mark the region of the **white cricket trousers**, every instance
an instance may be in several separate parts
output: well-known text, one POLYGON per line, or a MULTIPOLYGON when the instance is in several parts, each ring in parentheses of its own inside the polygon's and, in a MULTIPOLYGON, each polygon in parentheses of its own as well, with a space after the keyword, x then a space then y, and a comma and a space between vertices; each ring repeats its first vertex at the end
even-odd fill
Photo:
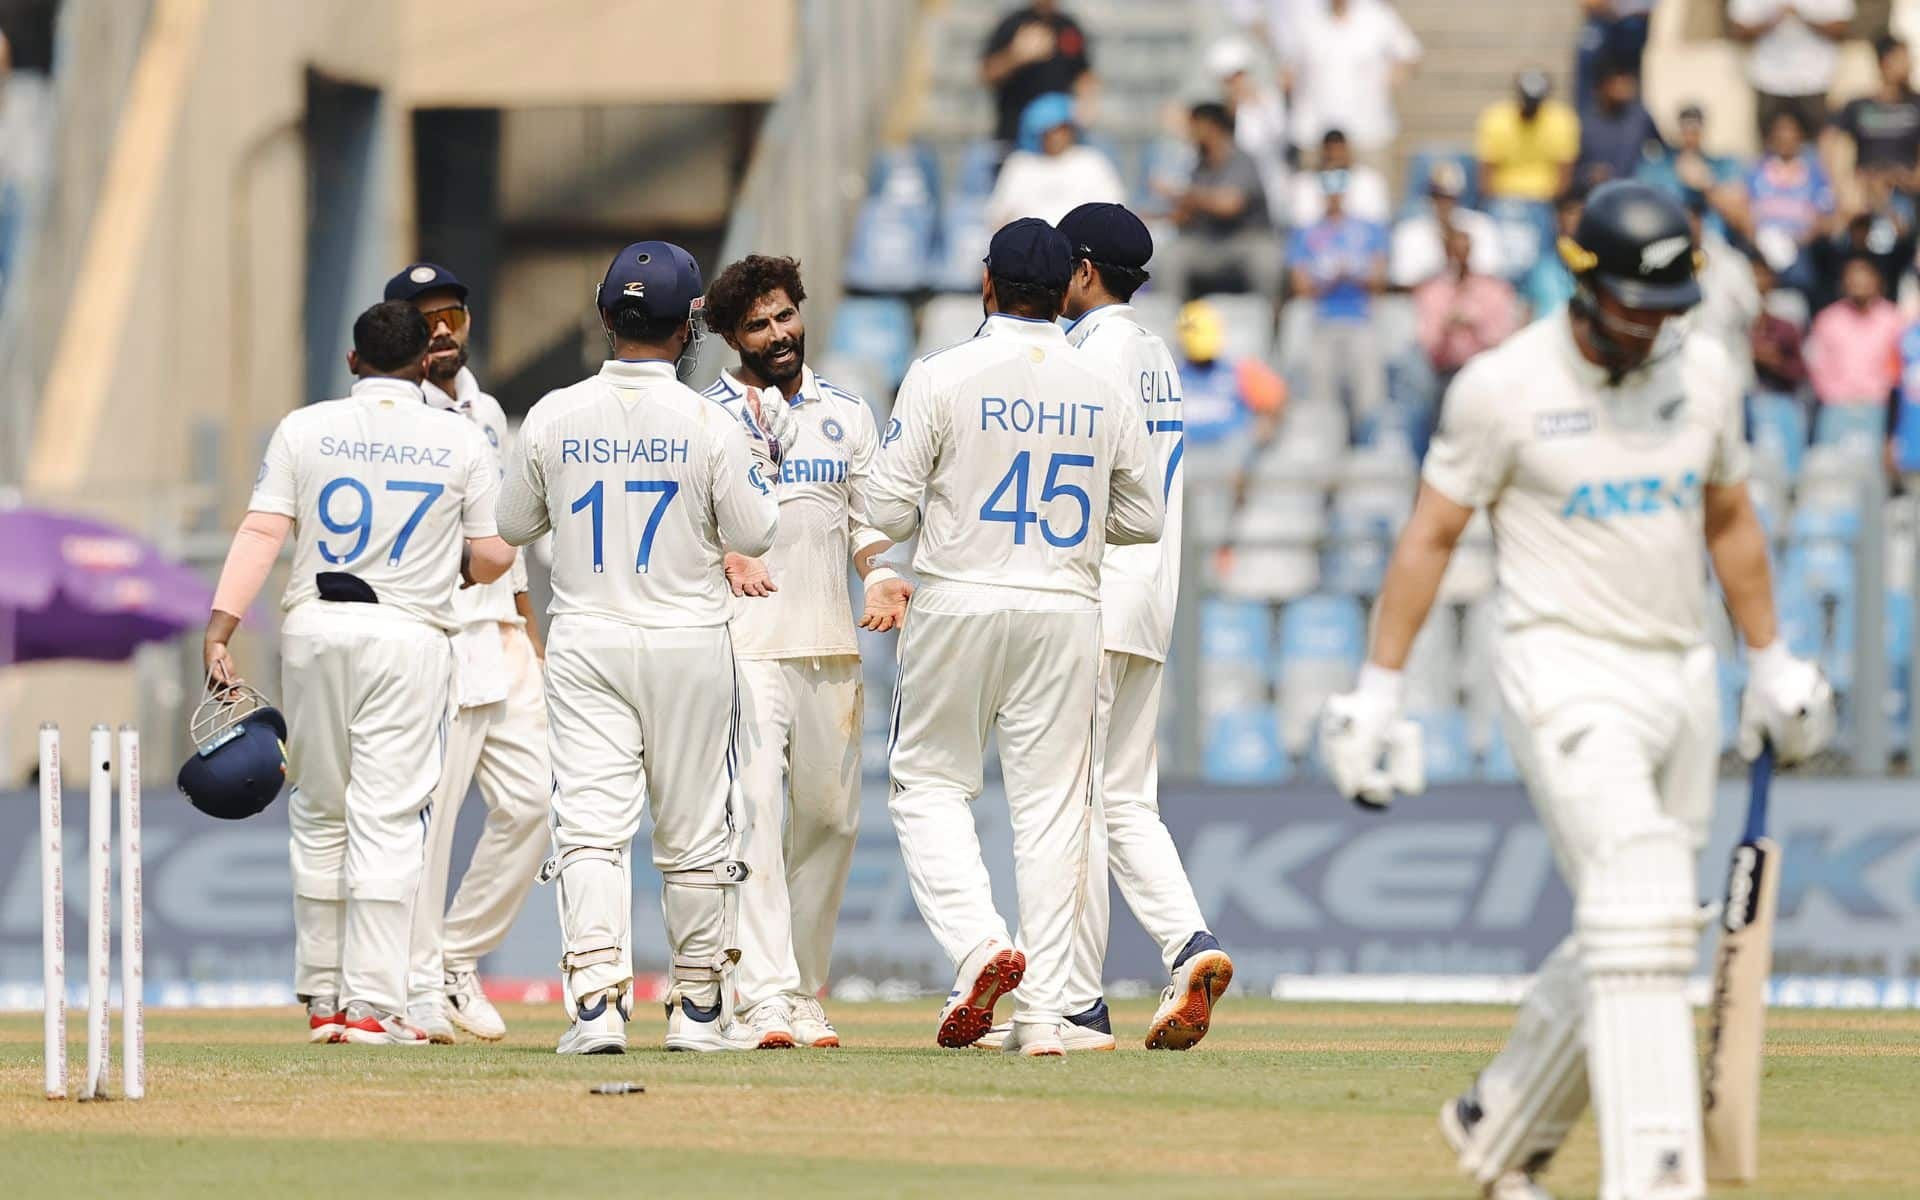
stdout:
POLYGON ((555 617, 549 632, 547 666, 554 850, 559 862, 563 932, 570 992, 577 1000, 631 980, 630 892, 625 861, 647 805, 652 807, 652 860, 664 878, 662 908, 674 963, 690 962, 717 973, 729 939, 722 889, 688 882, 675 874, 715 868, 732 856, 736 709, 735 666, 727 627, 645 628, 592 616, 569 614, 555 617))
POLYGON ((1015 997, 1015 1021, 1057 1025, 1065 1015, 1066 992, 1086 867, 1094 788, 1093 759, 1101 647, 1099 608, 1059 595, 928 583, 917 592, 898 646, 899 669, 890 752, 890 808, 916 904, 954 966, 986 937, 1011 940, 1006 920, 996 911, 970 808, 983 789, 983 758, 989 733, 996 733, 1013 836, 1019 922, 1028 971, 1015 997))
POLYGON ((1157 730, 1164 667, 1161 662, 1129 653, 1107 652, 1103 656, 1099 698, 1101 780, 1089 840, 1088 868, 1067 999, 1068 1014, 1083 1012, 1103 998, 1102 977, 1110 926, 1109 869, 1131 911, 1160 948, 1167 971, 1192 935, 1207 928, 1172 837, 1160 816, 1158 806, 1157 730))
POLYGON ((1576 906, 1576 931, 1543 965, 1521 1007, 1513 1037, 1479 1079, 1490 1134, 1509 1152, 1481 1165, 1487 1183, 1504 1167, 1556 1149, 1592 1097, 1602 1137, 1602 1197, 1701 1195, 1699 1096, 1691 1012, 1681 990, 1694 948, 1695 857, 1707 838, 1719 756, 1719 703, 1714 653, 1707 645, 1684 651, 1633 648, 1548 626, 1503 634, 1496 661, 1506 735, 1576 906), (1677 1154, 1670 1178, 1654 1181, 1632 1174, 1671 1149, 1677 1154))
POLYGON ((816 995, 827 985, 837 920, 857 839, 863 700, 861 665, 857 655, 807 659, 742 660, 737 664, 741 687, 740 759, 743 809, 741 852, 752 873, 739 890, 740 961, 735 977, 740 1012, 781 994, 816 995))
POLYGON ((455 709, 449 718, 445 760, 427 828, 425 858, 412 928, 409 1003, 422 1002, 442 994, 446 977, 471 970, 504 940, 528 895, 549 848, 548 817, 552 784, 542 666, 526 630, 516 625, 499 625, 508 677, 508 696, 493 703, 455 709), (457 817, 471 785, 476 782, 488 811, 485 826, 450 906, 446 896, 457 817))
POLYGON ((389 607, 313 600, 288 612, 282 628, 283 686, 288 724, 289 773, 295 784, 289 803, 290 855, 294 885, 296 993, 304 997, 335 995, 391 1014, 404 1011, 411 913, 423 862, 424 814, 439 780, 451 673, 451 646, 445 632, 389 607))

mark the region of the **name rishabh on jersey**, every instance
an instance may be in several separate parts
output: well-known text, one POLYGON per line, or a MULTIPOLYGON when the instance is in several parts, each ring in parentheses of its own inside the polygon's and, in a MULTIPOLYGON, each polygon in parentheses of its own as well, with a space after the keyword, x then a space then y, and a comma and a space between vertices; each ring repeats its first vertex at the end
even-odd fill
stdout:
POLYGON ((1182 385, 1173 359, 1161 338, 1141 327, 1131 305, 1117 302, 1085 312, 1067 331, 1068 342, 1097 359, 1114 365, 1123 386, 1138 402, 1137 418, 1144 420, 1166 510, 1164 528, 1158 543, 1108 547, 1104 556, 1101 592, 1104 649, 1164 662, 1170 648, 1181 569, 1181 533, 1184 509, 1181 464, 1184 452, 1182 385))
MULTIPOLYGON (((779 591, 765 598, 734 598, 732 624, 736 654, 743 659, 803 658, 858 654, 848 579, 851 552, 888 539, 867 521, 865 489, 879 441, 873 412, 863 399, 834 385, 803 365, 800 386, 788 402, 800 428, 792 444, 784 448, 776 494, 779 505, 779 529, 773 548, 761 557, 779 591)), ((743 426, 746 420, 746 386, 726 371, 703 393, 743 426)), ((777 388, 762 391, 763 404, 781 399, 777 388)))
POLYGON ((293 558, 283 610, 319 597, 318 574, 351 574, 371 588, 379 604, 449 630, 458 626, 454 603, 464 540, 493 536, 500 473, 481 429, 456 414, 427 405, 420 385, 381 376, 357 381, 348 397, 307 406, 284 416, 272 436, 248 508, 294 520, 293 558))
POLYGON ((679 382, 670 361, 606 361, 597 375, 543 397, 526 416, 511 458, 500 502, 501 535, 518 546, 553 532, 552 616, 589 615, 643 627, 666 628, 723 625, 730 616, 730 593, 720 568, 724 551, 762 555, 772 543, 780 514, 773 487, 752 455, 743 427, 717 405, 679 382))
POLYGON ((901 385, 869 486, 868 511, 877 529, 899 541, 921 530, 913 566, 924 581, 1012 589, 1098 603, 1104 546, 1148 542, 1160 537, 1164 515, 1163 486, 1134 397, 1126 393, 1112 367, 1071 346, 1056 323, 997 314, 986 320, 979 336, 915 361, 901 385))
POLYGON ((1423 480, 1460 505, 1488 508, 1495 541, 1502 624, 1509 630, 1547 622, 1626 644, 1685 649, 1705 639, 1705 487, 1743 482, 1748 468, 1739 386, 1726 353, 1709 333, 1692 333, 1679 350, 1609 387, 1606 372, 1580 355, 1565 310, 1542 319, 1469 363, 1447 392, 1442 419, 1423 468, 1423 480))

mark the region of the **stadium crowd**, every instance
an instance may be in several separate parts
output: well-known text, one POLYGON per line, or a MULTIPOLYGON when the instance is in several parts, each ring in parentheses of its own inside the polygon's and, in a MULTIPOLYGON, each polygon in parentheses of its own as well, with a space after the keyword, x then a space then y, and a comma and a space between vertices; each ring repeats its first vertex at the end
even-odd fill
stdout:
MULTIPOLYGON (((1151 218, 1156 243, 1152 282, 1134 304, 1175 346, 1186 394, 1190 529, 1196 545, 1216 547, 1203 628, 1209 662, 1208 774, 1272 778, 1303 762, 1311 713, 1357 660, 1360 632, 1449 380, 1468 359, 1570 298, 1574 281, 1555 248, 1598 183, 1631 176, 1673 193, 1694 216, 1706 295, 1690 322, 1725 342, 1746 382, 1757 497, 1783 555, 1780 587, 1799 650, 1821 654, 1838 682, 1847 680, 1860 493, 1840 487, 1869 456, 1895 493, 1920 491, 1920 293, 1914 196, 1920 185, 1920 103, 1909 46, 1888 32, 1874 41, 1879 83, 1865 94, 1832 96, 1839 42, 1855 35, 1853 0, 1732 0, 1725 31, 1744 48, 1763 148, 1750 162, 1708 151, 1714 96, 1691 97, 1664 128, 1640 100, 1641 65, 1654 0, 1549 0, 1581 7, 1578 43, 1567 48, 1571 95, 1561 97, 1548 62, 1520 71, 1454 145, 1398 145, 1397 96, 1423 49, 1389 0, 1217 0, 1233 33, 1198 47, 1199 70, 1167 104, 1162 135, 1133 150, 1102 135, 1101 30, 1082 26, 1069 3, 1041 0, 1008 11, 983 44, 979 78, 992 93, 999 141, 967 147, 954 186, 937 201, 939 162, 926 148, 881 155, 848 275, 855 308, 836 328, 836 346, 858 360, 895 296, 975 287, 980 231, 1025 214, 1051 219, 1082 201, 1125 200, 1151 218), (884 196, 916 194, 928 254, 908 260, 887 253, 912 242, 872 236, 899 218, 884 196), (1238 689, 1212 660, 1260 662, 1238 689), (887 269, 882 260, 941 263, 932 276, 887 269)), ((1469 553, 1449 578, 1458 636, 1436 635, 1428 745, 1459 745, 1462 775, 1504 777, 1510 769, 1474 659, 1492 583, 1486 553, 1469 553)), ((935 294, 919 324, 893 317, 905 342, 870 378, 881 396, 911 356, 970 333, 974 303, 935 294)), ((1889 597, 1893 658, 1911 637, 1911 600, 1889 597)), ((1908 682, 1897 667, 1892 719, 1905 721, 1908 682)), ((1894 542, 1904 546, 1912 508, 1894 504, 1894 542)))

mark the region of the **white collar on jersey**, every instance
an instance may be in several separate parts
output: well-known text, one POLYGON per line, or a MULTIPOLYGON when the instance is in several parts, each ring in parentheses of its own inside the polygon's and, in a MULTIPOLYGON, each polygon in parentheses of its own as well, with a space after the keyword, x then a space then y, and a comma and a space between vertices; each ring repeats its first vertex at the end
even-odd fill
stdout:
POLYGON ((1067 326, 1065 332, 1069 336, 1083 329, 1088 332, 1107 319, 1118 316, 1131 317, 1134 311, 1132 306, 1126 302, 1114 302, 1089 309, 1067 326))
POLYGON ((980 329, 979 336, 991 336, 1010 337, 1023 341, 1044 342, 1065 341, 1065 333, 1055 321, 1029 318, 1002 313, 989 315, 980 329))
POLYGON ((611 359, 603 362, 598 376, 618 384, 631 384, 677 379, 677 368, 673 361, 662 359, 628 360, 611 359))
POLYGON ((455 377, 451 394, 430 379, 423 383, 423 392, 427 403, 436 408, 452 410, 464 407, 470 412, 473 399, 479 392, 477 380, 469 368, 463 366, 455 377))
MULTIPOLYGON (((819 400, 821 396, 814 374, 809 366, 803 363, 801 369, 800 384, 794 395, 788 400, 789 406, 796 407, 809 402, 819 400)), ((720 381, 731 397, 744 397, 747 388, 732 371, 723 369, 720 374, 720 381)))
POLYGON ((394 377, 380 376, 360 378, 352 386, 351 395, 356 398, 406 400, 418 403, 426 400, 421 385, 394 377))

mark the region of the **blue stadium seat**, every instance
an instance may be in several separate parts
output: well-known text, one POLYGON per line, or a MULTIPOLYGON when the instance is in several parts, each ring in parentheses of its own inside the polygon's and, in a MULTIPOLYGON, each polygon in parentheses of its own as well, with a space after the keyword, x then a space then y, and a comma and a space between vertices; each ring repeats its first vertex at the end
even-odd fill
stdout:
POLYGON ((1879 405, 1857 405, 1835 406, 1822 405, 1815 414, 1815 444, 1853 446, 1873 454, 1877 458, 1886 437, 1886 409, 1879 405))
POLYGON ((1389 550, 1386 541, 1375 537, 1331 538, 1323 555, 1322 586, 1331 592, 1354 596, 1372 596, 1377 594, 1382 586, 1389 550))
POLYGON ((1804 503, 1796 508, 1789 523, 1790 536, 1797 541, 1831 541, 1849 543, 1858 538, 1862 516, 1855 505, 1834 503, 1829 499, 1823 498, 1814 502, 1804 503))
POLYGON ((1824 639, 1824 621, 1820 610, 1800 575, 1793 570, 1790 558, 1789 565, 1776 584, 1776 604, 1780 634, 1794 654, 1804 657, 1814 657, 1820 652, 1824 639))
POLYGON ((1402 216, 1421 211, 1425 204, 1429 181, 1435 163, 1449 159, 1460 166, 1466 185, 1460 200, 1467 207, 1479 207, 1477 162, 1472 151, 1449 145, 1425 145, 1416 150, 1409 159, 1403 193, 1406 198, 1402 208, 1402 216))
POLYGON ((884 147, 877 149, 871 160, 868 178, 868 197, 873 198, 896 193, 907 187, 915 187, 924 195, 936 195, 939 190, 939 172, 938 159, 931 147, 923 143, 913 143, 907 145, 884 147))
POLYGON ((914 338, 912 315, 906 303, 900 299, 877 297, 847 297, 842 302, 835 316, 829 347, 830 354, 856 359, 871 365, 886 381, 887 391, 897 387, 911 361, 914 338))
POLYGON ((1793 543, 1788 549, 1784 568, 1815 601, 1847 602, 1853 596, 1855 585, 1855 558, 1851 545, 1839 540, 1821 539, 1793 543))
POLYGON ((1490 200, 1487 209, 1499 228, 1509 278, 1516 281, 1525 277, 1543 257, 1554 254, 1557 229, 1553 208, 1548 203, 1510 198, 1490 200))
POLYGON ((1273 642, 1271 613, 1267 605, 1251 602, 1210 599, 1203 602, 1201 610, 1201 650, 1203 658, 1209 662, 1243 662, 1264 664, 1270 656, 1273 642))
POLYGON ((1804 406, 1794 397, 1777 393, 1756 393, 1748 399, 1748 439, 1757 448, 1770 452, 1786 466, 1788 483, 1797 479, 1808 441, 1807 418, 1804 406))
POLYGON ((983 261, 991 238, 987 223, 985 198, 955 194, 949 197, 941 207, 935 255, 928 261, 925 286, 932 291, 974 294, 976 298, 980 290, 983 261))
POLYGON ((1465 713, 1456 708, 1438 712, 1412 714, 1422 730, 1426 779, 1429 784, 1449 784, 1469 781, 1475 777, 1477 769, 1471 741, 1469 722, 1465 713))
POLYGON ((1208 782, 1236 784, 1273 784, 1283 782, 1291 776, 1291 764, 1280 746, 1275 715, 1269 707, 1250 707, 1217 714, 1209 723, 1203 757, 1203 772, 1208 782))
POLYGON ((996 180, 1004 148, 1002 144, 991 139, 982 139, 968 143, 962 150, 955 173, 951 196, 984 200, 990 195, 996 180))
POLYGON ((1318 593, 1300 598, 1287 605, 1281 614, 1279 656, 1283 663, 1313 661, 1349 664, 1357 667, 1365 653, 1365 618, 1360 604, 1352 597, 1318 593))
POLYGON ((921 288, 926 265, 934 251, 936 219, 934 206, 930 198, 909 198, 884 195, 867 199, 859 212, 850 242, 844 276, 847 287, 855 291, 879 293, 906 293, 921 288))
POLYGON ((1176 188, 1185 184, 1193 169, 1195 152, 1190 142, 1182 138, 1162 137, 1148 143, 1140 156, 1140 171, 1133 188, 1133 206, 1138 213, 1158 215, 1167 212, 1167 201, 1153 189, 1155 181, 1176 188))

